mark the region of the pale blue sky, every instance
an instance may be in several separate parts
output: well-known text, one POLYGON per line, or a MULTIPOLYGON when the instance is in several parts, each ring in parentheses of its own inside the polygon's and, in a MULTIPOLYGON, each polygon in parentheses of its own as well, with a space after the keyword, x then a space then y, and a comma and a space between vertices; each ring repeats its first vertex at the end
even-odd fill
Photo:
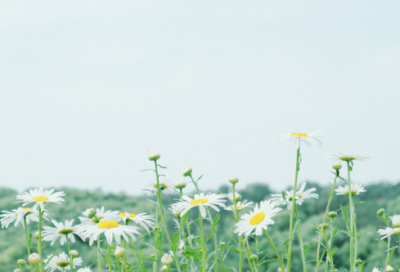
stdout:
POLYGON ((356 163, 353 180, 365 183, 382 180, 394 182, 400 179, 399 167, 400 65, 400 1, 121 1, 73 1, 7 1, 0 6, 0 184, 22 190, 31 186, 69 186, 138 194, 149 176, 139 171, 152 165, 147 159, 147 149, 154 148, 162 154, 161 164, 168 166, 167 176, 172 179, 187 165, 193 167, 195 175, 204 174, 202 188, 216 188, 234 174, 241 178, 240 186, 257 181, 266 182, 276 189, 282 189, 294 181, 295 147, 275 142, 276 135, 283 132, 324 129, 321 148, 304 148, 300 181, 307 179, 327 184, 330 177, 330 162, 324 161, 327 153, 342 151, 368 151, 371 159, 364 163, 356 163))

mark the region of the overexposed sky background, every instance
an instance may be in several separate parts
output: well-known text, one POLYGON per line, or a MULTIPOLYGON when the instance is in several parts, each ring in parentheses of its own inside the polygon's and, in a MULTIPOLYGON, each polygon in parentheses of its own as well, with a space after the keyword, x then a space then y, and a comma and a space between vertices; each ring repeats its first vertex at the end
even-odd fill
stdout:
POLYGON ((300 181, 309 180, 327 184, 330 179, 331 162, 325 162, 326 154, 341 151, 368 151, 371 159, 364 163, 355 163, 354 180, 365 184, 383 180, 394 182, 400 180, 400 140, 400 29, 400 1, 92 1, 4 1, 0 7, 0 185, 21 190, 38 186, 65 186, 140 194, 143 183, 150 179, 149 173, 139 171, 153 166, 147 159, 148 148, 153 148, 162 153, 160 163, 169 167, 164 173, 171 179, 180 175, 183 166, 192 166, 195 177, 203 173, 202 188, 217 188, 232 175, 240 177, 240 188, 251 182, 265 182, 275 189, 282 189, 294 182, 295 147, 275 142, 276 135, 284 132, 324 130, 323 147, 304 148, 300 181))

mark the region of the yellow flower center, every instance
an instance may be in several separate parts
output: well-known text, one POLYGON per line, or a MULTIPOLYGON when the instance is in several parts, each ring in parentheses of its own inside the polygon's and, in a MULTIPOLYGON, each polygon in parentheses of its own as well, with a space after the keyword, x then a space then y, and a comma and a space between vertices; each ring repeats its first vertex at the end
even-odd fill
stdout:
POLYGON ((400 223, 395 223, 397 224, 393 224, 394 229, 395 228, 399 228, 400 227, 400 223))
POLYGON ((50 199, 48 197, 42 196, 37 196, 39 197, 34 197, 33 200, 35 200, 37 202, 42 202, 47 201, 50 199))
POLYGON ((75 232, 74 229, 68 228, 64 229, 63 229, 59 231, 59 234, 62 234, 67 235, 71 233, 75 232))
POLYGON ((64 261, 60 261, 56 263, 56 265, 63 268, 68 266, 71 264, 67 261, 63 260, 64 261))
POLYGON ((290 134, 294 137, 297 137, 295 136, 300 137, 308 137, 307 133, 303 132, 301 133, 297 133, 293 132, 290 134))
MULTIPOLYGON (((23 208, 24 211, 30 210, 30 208, 28 207, 23 208)), ((34 213, 30 211, 28 212, 27 212, 25 216, 34 213)), ((16 213, 15 216, 16 218, 18 215, 18 213, 16 213)))
POLYGON ((123 217, 135 218, 136 216, 136 214, 130 213, 127 214, 123 212, 124 213, 120 213, 120 216, 123 217))
MULTIPOLYGON (((357 191, 353 190, 351 192, 352 196, 355 196, 357 193, 357 191)), ((349 195, 349 191, 347 191, 344 193, 347 197, 349 195)))
POLYGON ((236 205, 238 206, 233 206, 233 209, 242 209, 243 207, 243 205, 236 205))
MULTIPOLYGON (((160 186, 160 190, 163 190, 168 188, 168 186, 164 183, 160 183, 159 186, 160 186)), ((157 184, 154 184, 154 187, 157 188, 157 184)))
POLYGON ((356 159, 356 157, 343 156, 338 158, 341 160, 346 161, 351 161, 356 159))
POLYGON ((208 202, 208 199, 195 199, 197 200, 193 200, 189 203, 192 205, 199 205, 200 203, 203 204, 208 202))
POLYGON ((395 230, 394 234, 400 235, 400 230, 396 231, 395 230))
POLYGON ((113 220, 109 221, 102 221, 98 224, 98 228, 101 229, 106 229, 117 228, 119 225, 117 221, 113 220))
POLYGON ((100 216, 96 218, 95 216, 91 221, 92 221, 92 222, 97 224, 97 222, 98 224, 100 220, 104 218, 100 216))
POLYGON ((266 213, 261 212, 253 216, 250 220, 250 224, 253 225, 257 225, 263 221, 266 215, 264 214, 266 213))
POLYGON ((30 210, 30 208, 28 207, 23 208, 24 211, 30 210))

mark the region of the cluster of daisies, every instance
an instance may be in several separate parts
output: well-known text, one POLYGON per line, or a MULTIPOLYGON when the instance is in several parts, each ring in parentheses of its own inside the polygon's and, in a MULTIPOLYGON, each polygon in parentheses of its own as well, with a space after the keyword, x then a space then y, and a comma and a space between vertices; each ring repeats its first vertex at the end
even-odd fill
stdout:
MULTIPOLYGON (((74 225, 74 219, 61 222, 51 219, 51 226, 42 223, 50 221, 50 215, 46 207, 49 203, 64 203, 64 193, 38 188, 17 196, 17 201, 22 202, 22 206, 10 211, 4 211, 0 216, 0 221, 3 228, 8 228, 11 224, 15 226, 22 225, 26 233, 29 267, 25 260, 18 260, 20 267, 16 272, 21 272, 25 269, 38 272, 70 271, 75 272, 75 268, 81 267, 78 272, 90 272, 91 268, 82 266, 83 262, 77 251, 71 248, 71 243, 75 242, 77 237, 92 246, 96 241, 98 248, 102 240, 106 242, 107 249, 113 251, 115 257, 121 260, 121 271, 128 271, 127 260, 125 255, 126 243, 134 244, 142 229, 149 235, 157 234, 154 230, 158 221, 156 230, 163 227, 159 219, 145 213, 135 214, 128 211, 111 211, 104 208, 92 208, 85 210, 79 218, 79 223, 74 225), (58 242, 68 251, 49 255, 44 259, 42 255, 42 242, 48 242, 51 246, 58 242), (34 236, 37 240, 37 252, 30 252, 32 240, 27 234, 27 229, 30 222, 39 222, 39 229, 34 236)), ((149 160, 155 162, 157 181, 149 182, 146 189, 159 197, 158 203, 163 211, 160 193, 167 193, 177 196, 177 201, 169 207, 170 212, 178 218, 183 218, 192 208, 199 211, 200 221, 210 216, 211 209, 219 213, 221 208, 233 212, 236 220, 234 232, 242 239, 251 235, 260 236, 265 233, 272 245, 283 269, 290 272, 290 259, 286 269, 267 231, 269 226, 275 223, 273 218, 281 211, 283 206, 292 211, 291 221, 293 217, 293 209, 303 204, 308 199, 319 199, 315 188, 306 189, 307 183, 302 183, 297 189, 297 177, 294 189, 271 195, 269 199, 256 203, 242 199, 241 195, 235 191, 235 185, 239 180, 235 177, 229 178, 233 191, 228 194, 202 193, 198 187, 192 176, 192 169, 188 167, 183 168, 183 176, 176 178, 171 182, 167 180, 159 180, 157 169, 160 154, 152 150, 149 155, 149 160), (183 194, 183 190, 187 185, 187 178, 191 179, 196 188, 198 193, 191 196, 183 194), (231 204, 226 204, 228 199, 231 204)), ((320 131, 314 133, 296 132, 281 135, 277 141, 287 140, 291 143, 298 145, 298 164, 301 143, 310 146, 314 144, 319 146, 323 143, 318 139, 320 131)), ((342 162, 352 165, 355 160, 362 161, 368 159, 365 153, 342 153, 335 155, 329 155, 329 159, 336 160, 332 168, 339 171, 342 162)), ((378 215, 385 218, 388 228, 377 230, 384 240, 394 234, 400 234, 400 214, 390 217, 393 227, 389 227, 387 217, 383 211, 379 211, 378 215)), ((348 182, 341 186, 334 188, 337 195, 344 195, 350 198, 366 191, 361 184, 348 182)), ((162 270, 170 270, 170 266, 177 257, 175 250, 161 256, 160 260, 163 265, 162 270)), ((183 236, 179 236, 180 241, 178 248, 183 251, 187 244, 183 236)), ((250 251, 243 240, 238 247, 250 251)), ((393 271, 388 262, 384 271, 393 271)), ((107 266, 112 271, 111 256, 107 266)), ((98 267, 102 266, 99 252, 98 267)), ((206 271, 204 262, 201 270, 206 271)), ((330 212, 329 216, 334 213, 336 217, 336 212, 330 212)), ((203 247, 203 263, 205 251, 203 247)), ((289 240, 293 239, 291 232, 289 240)), ((349 271, 355 271, 353 266, 349 271)), ((178 264, 176 269, 180 271, 178 264)), ((380 271, 376 268, 374 272, 380 271)))

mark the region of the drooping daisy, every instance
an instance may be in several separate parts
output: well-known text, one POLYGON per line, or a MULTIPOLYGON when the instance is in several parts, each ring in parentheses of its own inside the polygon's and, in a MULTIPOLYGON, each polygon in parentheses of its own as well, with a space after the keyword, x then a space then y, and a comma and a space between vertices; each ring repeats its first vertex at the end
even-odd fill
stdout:
POLYGON ((179 176, 181 177, 178 177, 173 180, 174 186, 174 187, 178 189, 182 189, 186 187, 187 186, 187 182, 185 177, 183 176, 179 176))
MULTIPOLYGON (((39 213, 37 209, 32 209, 28 207, 20 207, 16 209, 14 209, 11 211, 3 211, 1 212, 5 213, 0 215, 1 219, 0 220, 2 227, 3 228, 8 228, 9 224, 13 223, 14 221, 14 226, 17 226, 20 222, 24 227, 24 218, 26 215, 26 222, 28 225, 31 220, 37 222, 39 221, 39 213)), ((48 214, 46 211, 43 217, 43 218, 47 219, 48 218, 48 214)))
POLYGON ((49 190, 45 190, 41 187, 38 189, 29 190, 29 194, 28 192, 26 192, 22 195, 17 195, 16 199, 21 201, 19 202, 23 202, 23 206, 25 206, 31 203, 35 203, 33 208, 36 208, 38 205, 43 211, 44 207, 44 203, 50 202, 59 204, 64 201, 63 196, 65 196, 64 192, 59 192, 53 193, 54 189, 49 190))
POLYGON ((235 207, 238 210, 243 210, 245 208, 253 205, 253 202, 247 202, 247 200, 245 200, 242 202, 240 201, 236 203, 236 207, 235 205, 231 205, 226 207, 225 210, 235 211, 235 207))
POLYGON ((105 211, 105 207, 100 207, 102 208, 97 208, 95 209, 96 213, 95 212, 95 217, 89 219, 89 215, 93 209, 88 209, 81 213, 85 216, 83 217, 79 217, 80 220, 82 224, 90 225, 94 225, 98 223, 100 219, 106 218, 109 220, 115 220, 120 218, 119 213, 118 211, 113 211, 109 210, 105 211))
MULTIPOLYGON (((351 183, 351 192, 352 196, 357 195, 362 192, 366 192, 366 191, 362 185, 358 183, 351 183)), ((336 195, 344 195, 348 196, 350 191, 349 188, 348 184, 343 185, 345 186, 340 186, 334 191, 338 194, 336 195)))
POLYGON ((65 220, 65 223, 59 222, 52 220, 53 225, 54 224, 55 228, 50 227, 48 226, 44 226, 42 236, 44 241, 51 241, 51 246, 53 246, 55 242, 59 237, 60 239, 60 244, 63 245, 67 242, 67 237, 71 242, 75 242, 75 238, 74 235, 78 235, 79 237, 79 227, 77 226, 73 226, 73 220, 67 221, 69 220, 65 220))
MULTIPOLYGON (((159 182, 160 191, 163 193, 174 193, 174 184, 172 183, 168 180, 163 180, 159 182)), ((157 191, 158 186, 157 181, 148 181, 146 184, 146 189, 152 192, 152 193, 156 193, 157 191)))
POLYGON ((395 215, 391 217, 392 223, 393 228, 387 227, 388 228, 378 230, 378 233, 384 236, 380 239, 384 239, 393 234, 397 234, 400 235, 400 215, 395 215))
POLYGON ((175 204, 175 207, 174 204, 168 209, 178 218, 180 218, 183 208, 184 207, 179 206, 178 208, 175 204))
POLYGON ((121 220, 119 218, 115 220, 110 220, 107 218, 102 218, 100 222, 94 225, 90 224, 91 225, 82 225, 80 228, 80 234, 83 239, 89 238, 89 245, 92 245, 95 240, 100 236, 98 235, 104 234, 109 245, 113 245, 113 239, 115 239, 116 243, 119 244, 121 243, 121 237, 129 241, 128 236, 135 240, 136 240, 135 234, 140 234, 137 227, 131 225, 127 225, 121 224, 121 220))
MULTIPOLYGON (((318 194, 312 192, 316 191, 315 187, 307 190, 304 190, 306 185, 305 181, 301 186, 299 190, 296 191, 296 197, 295 197, 297 206, 298 205, 302 205, 305 199, 312 198, 318 199, 319 198, 318 194)), ((287 205, 288 210, 289 208, 290 210, 293 202, 292 200, 294 191, 290 190, 291 191, 285 191, 285 196, 284 198, 282 194, 273 194, 271 195, 271 199, 275 204, 276 205, 287 205)))
MULTIPOLYGON (((43 262, 45 263, 49 262, 46 267, 49 271, 50 272, 56 271, 57 270, 62 271, 71 269, 70 262, 70 260, 68 256, 65 252, 63 252, 57 256, 56 254, 50 261, 50 258, 54 255, 48 255, 48 258, 43 262)), ((74 258, 73 261, 73 267, 80 266, 82 265, 82 258, 78 257, 80 258, 74 258)))
POLYGON ((222 199, 227 197, 225 196, 227 195, 221 194, 208 193, 206 196, 205 193, 195 194, 193 199, 185 195, 182 196, 182 201, 179 202, 172 205, 173 208, 180 209, 182 210, 180 216, 183 217, 185 213, 194 207, 199 207, 202 217, 205 218, 206 216, 206 207, 210 207, 219 212, 218 206, 225 208, 225 204, 223 204, 227 201, 222 199))
POLYGON ((299 132, 295 132, 282 134, 278 135, 277 142, 288 140, 290 145, 291 144, 295 143, 297 145, 301 144, 299 143, 301 142, 305 144, 311 148, 312 144, 316 144, 316 145, 321 147, 322 143, 318 138, 316 138, 321 136, 320 132, 322 131, 320 130, 313 133, 299 132))
POLYGON ((154 222, 155 218, 153 216, 149 215, 146 214, 148 213, 143 213, 137 214, 125 212, 122 212, 118 214, 125 224, 128 220, 135 222, 134 223, 138 224, 146 229, 147 232, 149 232, 149 228, 147 227, 154 227, 155 223, 154 222))
POLYGON ((257 203, 254 210, 247 214, 242 215, 239 222, 235 224, 236 228, 234 232, 240 235, 244 234, 245 236, 249 236, 253 231, 258 236, 262 235, 263 229, 267 231, 268 225, 274 224, 274 221, 271 219, 282 209, 274 206, 276 205, 269 200, 267 201, 262 201, 258 207, 257 203))
POLYGON ((346 161, 348 162, 357 160, 360 161, 364 161, 370 158, 367 156, 367 152, 362 153, 360 152, 353 152, 345 153, 341 152, 338 154, 328 154, 328 159, 334 160, 337 161, 337 160, 346 161))

